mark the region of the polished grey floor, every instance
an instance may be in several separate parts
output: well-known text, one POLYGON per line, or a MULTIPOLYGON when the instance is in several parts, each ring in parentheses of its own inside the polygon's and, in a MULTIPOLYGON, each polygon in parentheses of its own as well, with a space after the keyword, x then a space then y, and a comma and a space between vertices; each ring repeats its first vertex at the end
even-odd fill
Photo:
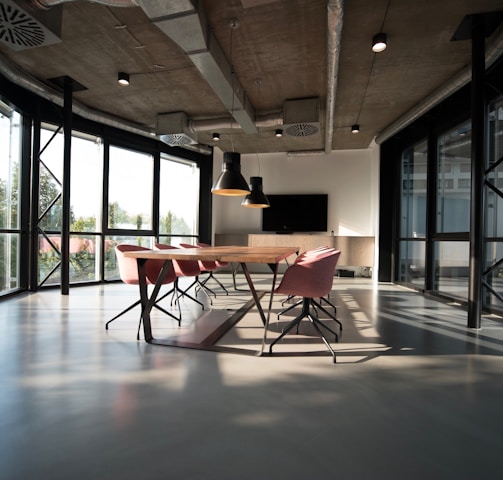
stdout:
MULTIPOLYGON (((136 339, 138 309, 104 328, 104 323, 136 298, 137 288, 120 284, 73 288, 67 297, 52 289, 0 302, 0 386, 0 479, 26 479, 292 479, 500 479, 503 471, 503 323, 499 319, 485 318, 479 332, 466 329, 466 311, 388 284, 377 285, 366 279, 335 279, 331 299, 344 326, 335 366, 323 345, 304 322, 298 335, 288 335, 271 356, 258 356, 263 331, 254 308, 218 344, 237 348, 238 354, 149 345, 136 339)), ((207 324, 217 323, 236 311, 248 295, 231 290, 229 297, 220 297, 204 310, 183 299, 183 327, 157 313, 153 317, 155 335, 197 337, 207 324)), ((273 318, 266 338, 273 339, 290 317, 273 318)), ((274 303, 274 311, 281 309, 280 299, 274 303)), ((269 278, 256 280, 266 287, 269 278)))

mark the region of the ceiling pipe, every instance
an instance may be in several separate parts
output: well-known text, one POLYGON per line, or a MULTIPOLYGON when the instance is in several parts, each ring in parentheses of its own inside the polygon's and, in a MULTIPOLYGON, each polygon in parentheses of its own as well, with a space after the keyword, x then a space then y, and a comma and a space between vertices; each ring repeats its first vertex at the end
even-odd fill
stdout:
MULTIPOLYGON (((198 9, 191 0, 181 0, 160 3, 156 0, 93 0, 97 3, 109 6, 131 7, 140 6, 152 22, 183 49, 228 109, 231 115, 245 133, 258 133, 258 128, 276 127, 283 124, 282 112, 261 116, 256 115, 242 87, 233 75, 232 67, 212 33, 209 29, 201 6, 197 2, 198 9)), ((343 0, 327 0, 327 88, 324 153, 329 153, 332 148, 334 124, 334 114, 342 27, 343 23, 343 0)), ((194 132, 235 127, 230 117, 221 119, 189 120, 188 130, 194 132)), ((62 3, 68 3, 77 0, 30 0, 33 4, 46 9, 62 3)))
MULTIPOLYGON (((13 62, 0 54, 0 70, 5 78, 11 82, 61 107, 64 105, 64 101, 63 94, 49 87, 40 81, 21 70, 13 62)), ((72 109, 73 113, 83 118, 115 128, 152 139, 157 139, 154 129, 150 129, 142 126, 91 108, 74 99, 72 102, 72 109)), ((189 149, 207 155, 211 155, 211 148, 203 145, 191 145, 189 149)))
MULTIPOLYGON (((234 73, 231 59, 227 58, 216 38, 208 25, 202 3, 183 0, 162 3, 157 0, 138 0, 141 7, 150 20, 169 38, 177 44, 186 54, 216 94, 245 133, 250 134, 259 133, 255 124, 255 112, 242 86, 234 73)), ((231 20, 229 26, 229 34, 231 35, 233 29, 237 29, 240 23, 236 20, 231 20)))
MULTIPOLYGON (((190 133, 195 133, 203 131, 208 131, 226 129, 236 128, 235 121, 230 117, 222 117, 224 118, 204 119, 189 119, 188 121, 187 128, 190 133)), ((275 127, 283 125, 283 119, 282 112, 278 112, 265 115, 259 115, 256 117, 255 124, 257 128, 264 128, 275 127)))
MULTIPOLYGON (((468 84, 471 80, 471 66, 469 65, 463 69, 449 81, 431 94, 406 114, 384 129, 380 134, 376 136, 375 141, 378 144, 382 144, 397 133, 405 128, 455 92, 468 84)), ((486 49, 485 64, 487 69, 501 56, 503 49, 503 23, 495 32, 491 41, 486 49)))
MULTIPOLYGON (((137 0, 90 0, 90 1, 112 7, 132 7, 139 6, 137 0)), ((49 9, 57 5, 77 1, 75 0, 29 0, 32 5, 37 8, 42 9, 49 9)))
POLYGON ((344 4, 343 0, 329 0, 327 4, 327 90, 325 128, 325 153, 330 153, 332 149, 333 135, 334 128, 335 102, 337 86, 342 27, 343 25, 343 10, 344 4))

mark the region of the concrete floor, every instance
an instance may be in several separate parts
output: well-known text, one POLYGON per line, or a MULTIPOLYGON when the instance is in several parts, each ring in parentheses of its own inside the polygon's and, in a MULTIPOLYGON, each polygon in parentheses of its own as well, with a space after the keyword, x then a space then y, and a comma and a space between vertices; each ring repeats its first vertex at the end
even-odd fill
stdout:
MULTIPOLYGON (((0 433, 0 476, 1 480, 62 479, 292 479, 500 479, 503 466, 503 321, 491 318, 484 319, 482 331, 466 330, 466 312, 391 285, 376 285, 366 279, 335 279, 331 299, 344 326, 335 366, 325 347, 304 323, 299 335, 290 335, 274 349, 274 356, 257 356, 263 329, 253 308, 218 344, 238 348, 237 354, 150 345, 135 339, 139 310, 131 312, 104 329, 104 323, 136 298, 137 288, 121 284, 72 288, 68 297, 53 289, 21 296, 0 303, 0 433)), ((182 301, 184 320, 181 328, 160 313, 153 318, 155 336, 197 336, 206 323, 218 322, 233 313, 248 297, 231 289, 230 297, 221 296, 204 310, 186 300, 182 301)), ((272 317, 268 340, 274 338, 290 317, 272 317)), ((279 301, 273 305, 276 312, 282 307, 279 301)))

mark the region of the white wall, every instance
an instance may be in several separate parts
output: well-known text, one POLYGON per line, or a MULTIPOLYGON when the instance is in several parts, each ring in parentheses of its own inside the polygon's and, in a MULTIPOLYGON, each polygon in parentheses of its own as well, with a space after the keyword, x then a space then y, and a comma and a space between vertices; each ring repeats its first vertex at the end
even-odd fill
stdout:
MULTIPOLYGON (((378 231, 379 169, 379 147, 373 143, 368 149, 335 151, 328 155, 317 155, 288 157, 286 153, 260 154, 258 161, 255 154, 241 155, 241 166, 243 175, 248 181, 250 176, 262 176, 265 194, 300 193, 328 193, 328 232, 333 230, 335 235, 356 236, 376 236, 378 231)), ((252 209, 240 207, 242 197, 228 197, 213 195, 213 233, 261 233, 261 209, 252 209)), ((214 180, 220 175, 223 154, 215 148, 214 171, 214 180)))

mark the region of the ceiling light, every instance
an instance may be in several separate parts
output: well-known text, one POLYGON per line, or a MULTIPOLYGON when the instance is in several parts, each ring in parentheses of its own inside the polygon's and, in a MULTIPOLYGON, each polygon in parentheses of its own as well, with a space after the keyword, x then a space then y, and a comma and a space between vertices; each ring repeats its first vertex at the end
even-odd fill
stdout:
POLYGON ((372 42, 372 50, 377 53, 385 50, 387 46, 387 36, 386 34, 381 32, 375 35, 374 36, 372 42))
POLYGON ((235 152, 224 152, 223 157, 222 172, 213 186, 211 192, 215 194, 227 196, 239 196, 248 195, 250 192, 250 188, 241 173, 240 154, 235 152))
POLYGON ((351 129, 351 133, 355 134, 360 132, 360 126, 357 124, 353 124, 355 125, 352 125, 351 129))
POLYGON ((214 141, 218 141, 220 138, 220 134, 218 133, 214 133, 212 134, 212 138, 214 141))
POLYGON ((125 86, 129 86, 130 82, 130 75, 124 72, 119 72, 117 81, 120 85, 125 86))
POLYGON ((283 136, 283 130, 281 129, 276 129, 275 132, 275 136, 278 137, 278 138, 283 136))
POLYGON ((241 204, 242 206, 250 208, 266 208, 270 207, 269 201, 263 191, 262 184, 262 177, 258 176, 250 177, 250 192, 243 200, 241 204))

